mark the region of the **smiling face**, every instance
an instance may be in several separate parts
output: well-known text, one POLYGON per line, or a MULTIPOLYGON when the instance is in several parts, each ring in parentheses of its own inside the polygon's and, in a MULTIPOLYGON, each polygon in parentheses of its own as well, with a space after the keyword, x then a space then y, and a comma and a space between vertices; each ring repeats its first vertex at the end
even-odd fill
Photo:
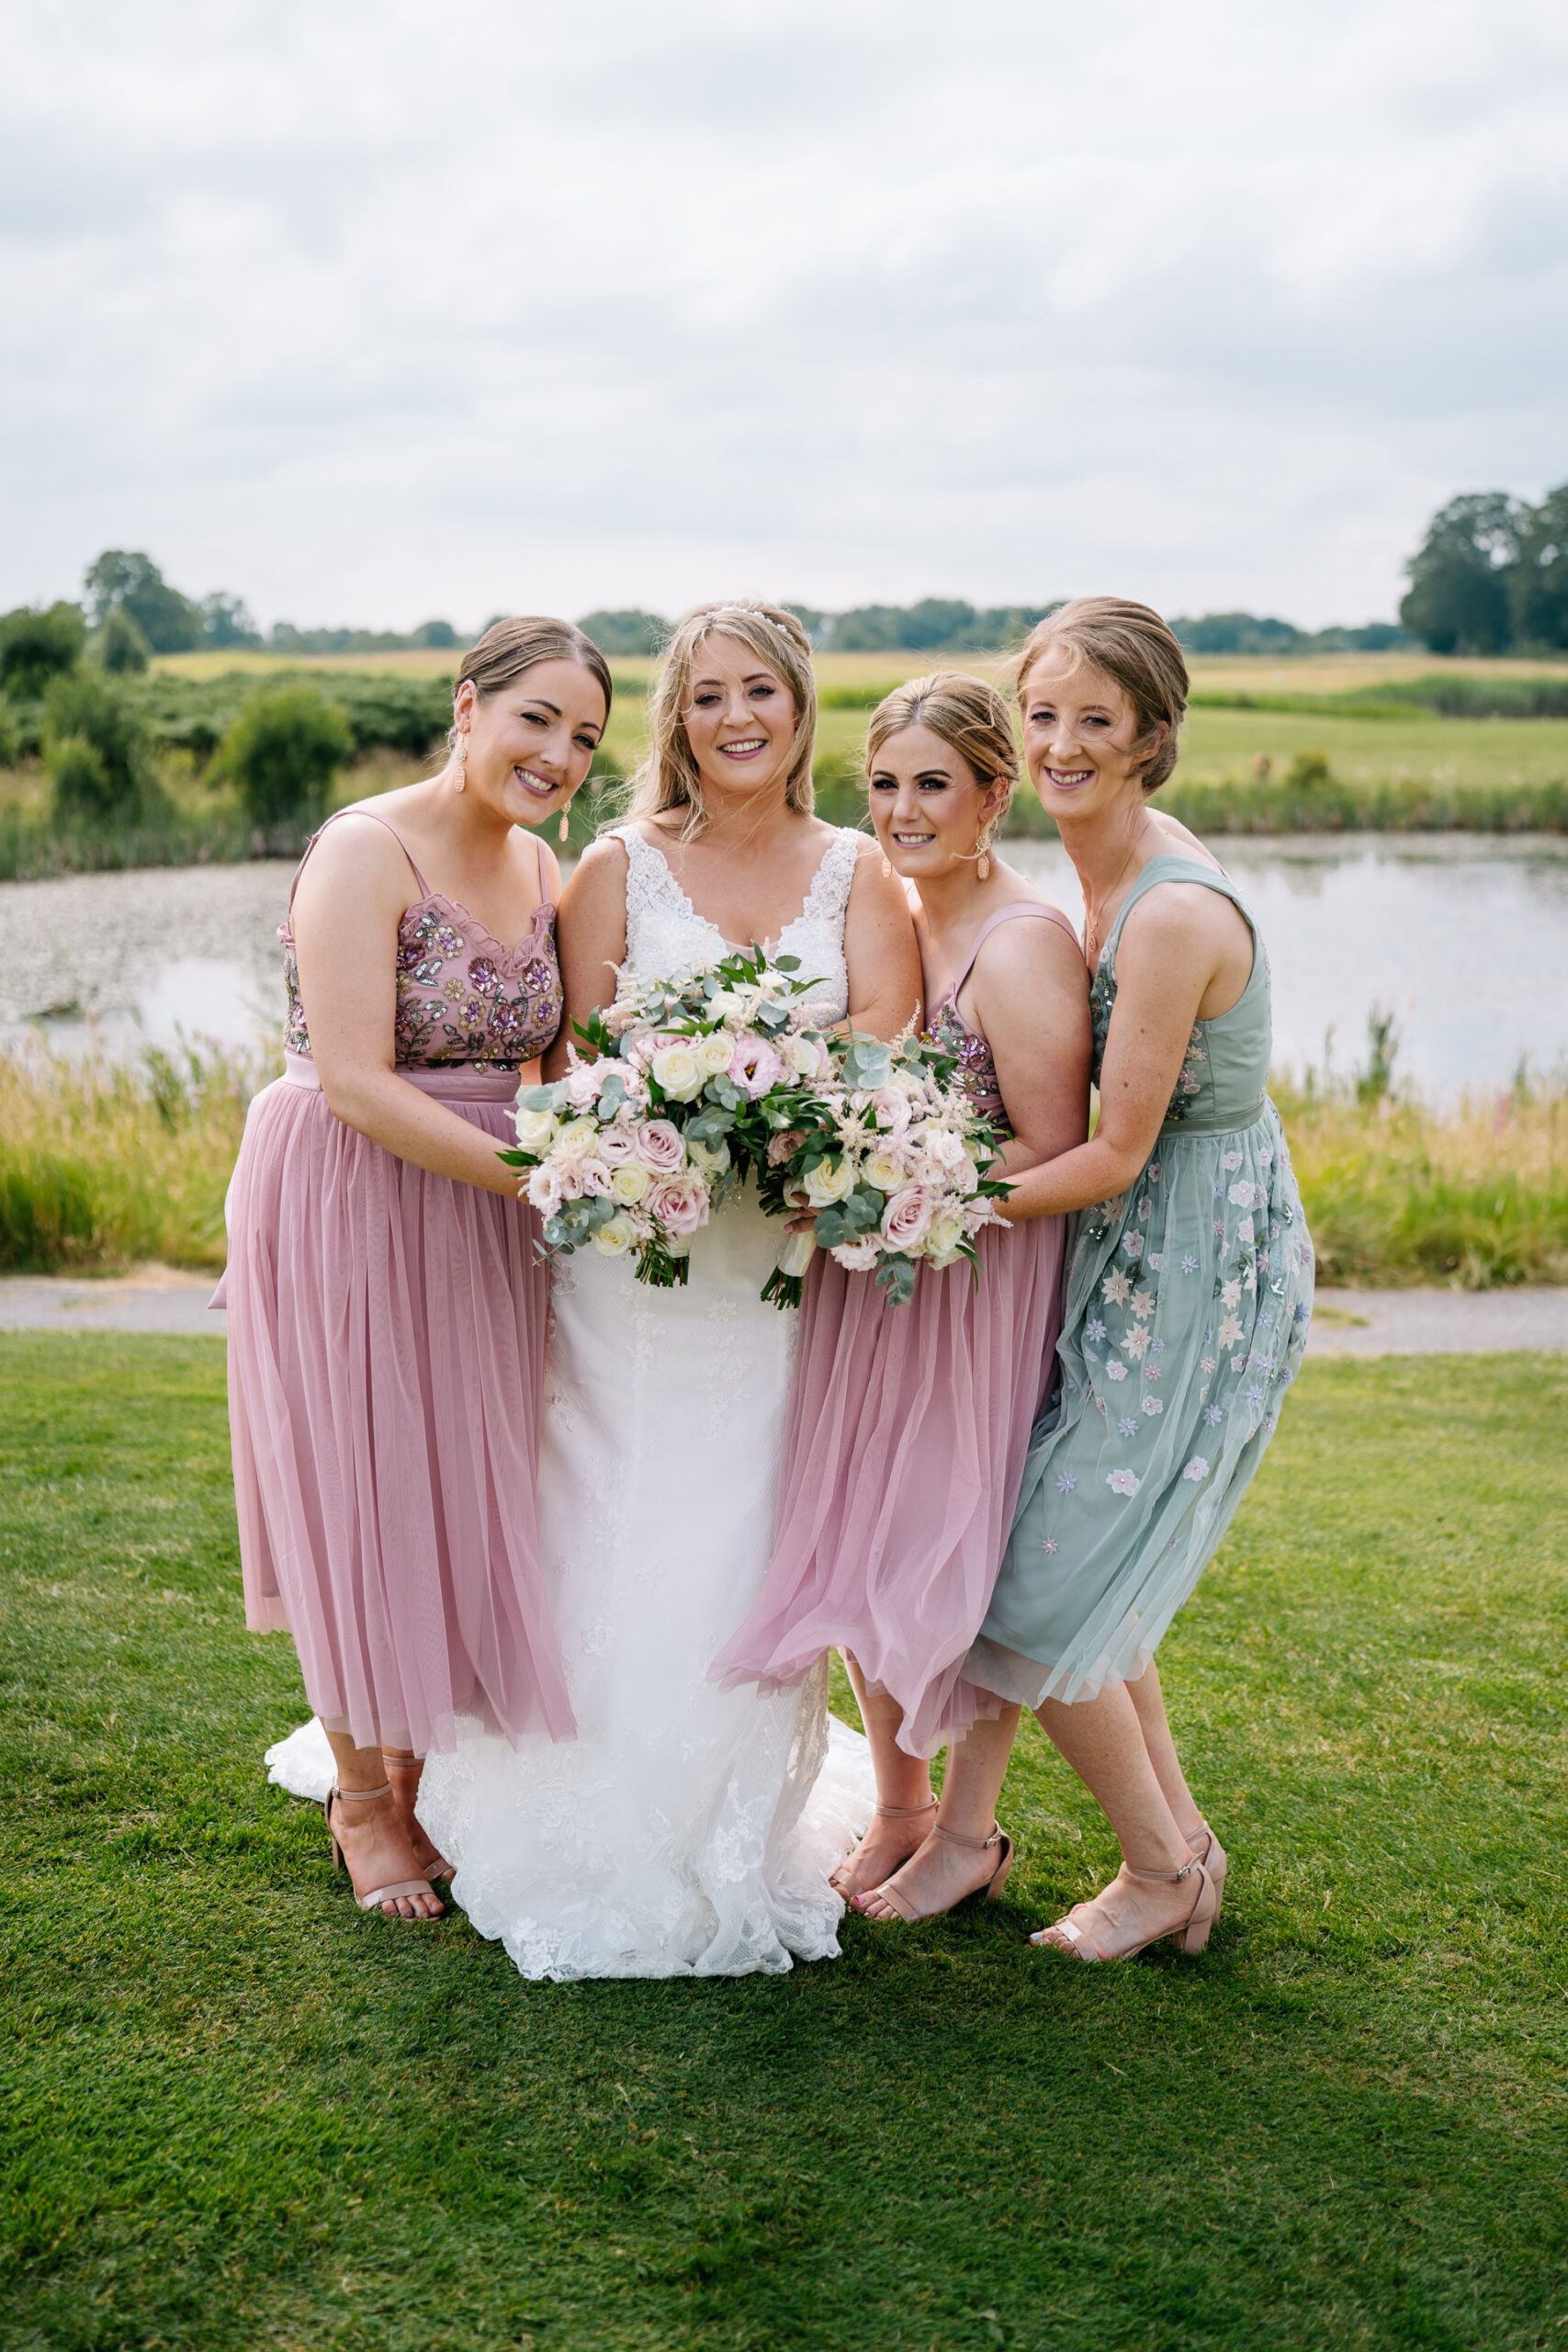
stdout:
POLYGON ((1144 800, 1141 774, 1156 746, 1140 735, 1138 716, 1128 695, 1113 679, 1084 661, 1074 666, 1066 650, 1047 646, 1021 682, 1025 764, 1044 811, 1059 821, 1073 822, 1100 813, 1129 793, 1140 803, 1144 800))
POLYGON ((786 778, 795 741, 797 715, 795 697, 784 680, 741 639, 716 630, 704 639, 693 658, 682 718, 703 788, 728 794, 758 794, 786 778))
POLYGON ((455 707, 457 723, 467 738, 466 789, 513 823, 535 827, 563 807, 585 779, 608 717, 603 689, 590 669, 565 659, 538 662, 485 699, 478 696, 470 680, 460 686, 455 707))
POLYGON ((1005 786, 980 779, 961 754, 931 728, 919 723, 899 730, 881 742, 870 764, 868 785, 870 811, 882 851, 899 876, 918 882, 949 872, 962 862, 973 862, 981 828, 998 808, 1005 786))

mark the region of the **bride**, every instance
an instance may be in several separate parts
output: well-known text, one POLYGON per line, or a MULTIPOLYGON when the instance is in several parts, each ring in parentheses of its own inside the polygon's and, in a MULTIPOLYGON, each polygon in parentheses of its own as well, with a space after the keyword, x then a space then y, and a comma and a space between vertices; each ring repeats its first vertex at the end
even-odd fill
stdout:
MULTIPOLYGON (((571 1743, 475 1736, 427 1764, 419 1812, 457 1868, 453 1893, 481 1933, 500 1939, 526 1977, 735 1975, 834 1954, 841 1905, 827 1883, 872 1804, 863 1744, 837 1726, 830 1758, 825 1661, 800 1686, 720 1691, 707 1667, 754 1602, 768 1566, 795 1319, 759 1298, 783 1235, 747 1188, 693 1238, 687 1286, 658 1291, 636 1283, 628 1262, 581 1250, 556 1267, 543 1405, 538 1508, 544 1571, 580 1736, 571 1743)), ((636 782, 629 821, 589 848, 561 899, 560 943, 568 1015, 546 1071, 563 1069, 571 1026, 614 996, 616 967, 659 978, 703 965, 751 941, 798 958, 819 1021, 890 1037, 919 1009, 919 962, 905 898, 866 837, 815 820, 810 773, 817 702, 807 639, 793 615, 768 604, 702 606, 680 625, 649 701, 651 752, 636 782)))

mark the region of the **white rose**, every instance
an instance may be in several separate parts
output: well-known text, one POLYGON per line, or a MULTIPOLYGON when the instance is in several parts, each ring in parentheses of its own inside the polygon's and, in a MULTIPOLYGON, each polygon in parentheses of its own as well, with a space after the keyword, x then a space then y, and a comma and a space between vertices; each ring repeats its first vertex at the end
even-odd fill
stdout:
POLYGON ((732 1164, 730 1149, 727 1142, 721 1141, 716 1148, 709 1147, 698 1139, 693 1138, 687 1141, 687 1151, 690 1161, 703 1176, 710 1181, 724 1173, 732 1164))
POLYGON ((592 1116, 581 1116, 568 1122, 560 1130, 558 1140, 559 1148, 571 1157, 580 1157, 592 1149, 596 1152, 601 1130, 599 1122, 592 1116))
POLYGON ((956 1172, 967 1157, 962 1137, 951 1130, 932 1125, 924 1130, 923 1140, 928 1156, 938 1167, 949 1173, 956 1172))
POLYGON ((720 1020, 727 1020, 741 1011, 742 1000, 734 990, 725 989, 717 991, 708 1001, 708 1011, 711 1017, 720 1020))
POLYGON ((513 1122, 520 1148, 526 1152, 538 1155, 544 1154, 559 1132, 559 1123, 553 1114, 544 1111, 518 1110, 514 1114, 513 1122))
POLYGON ((633 1245, 636 1238, 634 1227, 629 1219, 623 1215, 617 1214, 597 1228, 592 1238, 593 1246, 599 1253, 610 1258, 623 1257, 633 1245))
POLYGON ((821 1074, 826 1049, 815 1040, 794 1036, 781 1041, 779 1049, 787 1065, 802 1079, 813 1079, 821 1074))
POLYGON ((634 1205, 642 1200, 649 1189, 652 1180, 648 1170, 634 1160, 616 1165, 612 1170, 609 1186, 610 1196, 626 1205, 634 1205))
POLYGON ((652 1057, 650 1068, 652 1077, 667 1096, 675 1101, 689 1102, 700 1093, 708 1075, 697 1053, 685 1042, 678 1042, 662 1046, 652 1057))
POLYGON ((847 1153, 835 1161, 829 1159, 821 1160, 803 1180, 807 1206, 813 1209, 821 1209, 842 1200, 853 1190, 856 1180, 855 1169, 847 1153))
POLYGON ((906 1182, 905 1170, 898 1161, 886 1152, 872 1152, 863 1163, 863 1176, 868 1184, 886 1194, 896 1192, 906 1182))
POLYGON ((733 1052, 733 1041, 727 1032, 717 1031, 695 1043, 694 1050, 705 1077, 713 1077, 728 1070, 733 1052))
POLYGON ((958 1247, 964 1238, 965 1221, 962 1212, 948 1207, 933 1216, 927 1238, 926 1249, 928 1255, 946 1264, 957 1254, 958 1247))

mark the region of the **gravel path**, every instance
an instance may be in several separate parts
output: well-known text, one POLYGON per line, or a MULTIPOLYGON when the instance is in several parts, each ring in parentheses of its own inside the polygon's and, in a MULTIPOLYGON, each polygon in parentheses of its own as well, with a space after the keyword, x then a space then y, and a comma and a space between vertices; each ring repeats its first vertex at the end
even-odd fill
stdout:
MULTIPOLYGON (((1444 1290, 1321 1291, 1309 1339, 1310 1353, 1362 1355, 1534 1351, 1568 1351, 1568 1288, 1542 1286, 1472 1294, 1444 1290)), ((146 1266, 127 1277, 95 1281, 33 1277, 0 1277, 0 1329, 108 1330, 223 1335, 227 1317, 208 1306, 217 1278, 146 1266)))

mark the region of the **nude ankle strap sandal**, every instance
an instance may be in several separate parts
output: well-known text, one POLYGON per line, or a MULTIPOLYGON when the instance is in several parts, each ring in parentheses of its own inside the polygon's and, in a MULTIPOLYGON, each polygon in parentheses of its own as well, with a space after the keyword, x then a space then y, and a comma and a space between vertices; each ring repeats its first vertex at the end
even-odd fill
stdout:
MULTIPOLYGON (((334 1802, 373 1800, 392 1793, 389 1779, 375 1789, 343 1791, 334 1784, 322 1806, 336 1871, 347 1871, 347 1864, 333 1824, 333 1808, 334 1802)), ((356 1906, 365 1912, 400 1897, 427 1897, 431 1892, 431 1883, 425 1877, 388 1884, 362 1896, 353 1890, 351 1871, 351 1888, 356 1906)), ((433 1915, 419 1914, 416 1917, 424 1918, 433 1915)))
POLYGON ((1210 1825, 1204 1819, 1197 1832, 1189 1835, 1186 1841, 1197 1860, 1201 1862, 1214 1889, 1214 1918, 1218 1918, 1223 1905, 1224 1884, 1228 1866, 1227 1858, 1210 1825))
POLYGON ((873 1892, 888 1903, 901 1920, 909 1923, 954 1911, 972 1902, 996 1899, 1003 1890, 1014 1860, 1014 1848, 1010 1838, 996 1825, 987 1838, 976 1838, 946 1829, 938 1823, 931 1835, 946 1843, 983 1852, 999 1849, 998 1860, 989 1878, 939 1911, 919 1911, 900 1891, 892 1879, 873 1892))
MULTIPOLYGON (((410 1754, 389 1753, 383 1750, 384 1764, 390 1779, 395 1781, 400 1773, 406 1776, 412 1771, 417 1780, 423 1773, 423 1758, 410 1754)), ((455 1867, 438 1852, 425 1870, 425 1878, 433 1886, 440 1880, 450 1881, 455 1875, 455 1867)))
MULTIPOLYGON (((858 1855, 858 1846, 855 1853, 846 1858, 830 1875, 829 1884, 848 1904, 864 1891, 859 1879, 853 1875, 852 1866, 858 1855), (848 1883, 840 1883, 847 1877, 848 1883)), ((938 1800, 933 1794, 920 1805, 911 1808, 902 1808, 877 1804, 874 1809, 874 1816, 897 1820, 917 1819, 937 1809, 938 1800)))
MULTIPOLYGON (((1108 1956, 1118 1962, 1129 1961, 1156 1943, 1170 1939, 1187 1954, 1197 1954, 1204 1949, 1219 1906, 1205 1863, 1193 1860, 1176 1871, 1150 1871, 1138 1870, 1124 1862, 1121 1867, 1126 1877, 1148 1883, 1180 1884, 1195 1874, 1200 1883, 1188 1917, 1172 1928, 1163 1929, 1122 1952, 1108 1956)), ((1043 1949, 1069 1950, 1079 1962, 1103 1963, 1109 1958, 1090 1943, 1071 1914, 1031 1936, 1032 1944, 1043 1949), (1052 1941, 1058 1936, 1068 1939, 1066 1947, 1052 1941)), ((1089 1910, 1086 1904, 1074 1910, 1089 1910)))

